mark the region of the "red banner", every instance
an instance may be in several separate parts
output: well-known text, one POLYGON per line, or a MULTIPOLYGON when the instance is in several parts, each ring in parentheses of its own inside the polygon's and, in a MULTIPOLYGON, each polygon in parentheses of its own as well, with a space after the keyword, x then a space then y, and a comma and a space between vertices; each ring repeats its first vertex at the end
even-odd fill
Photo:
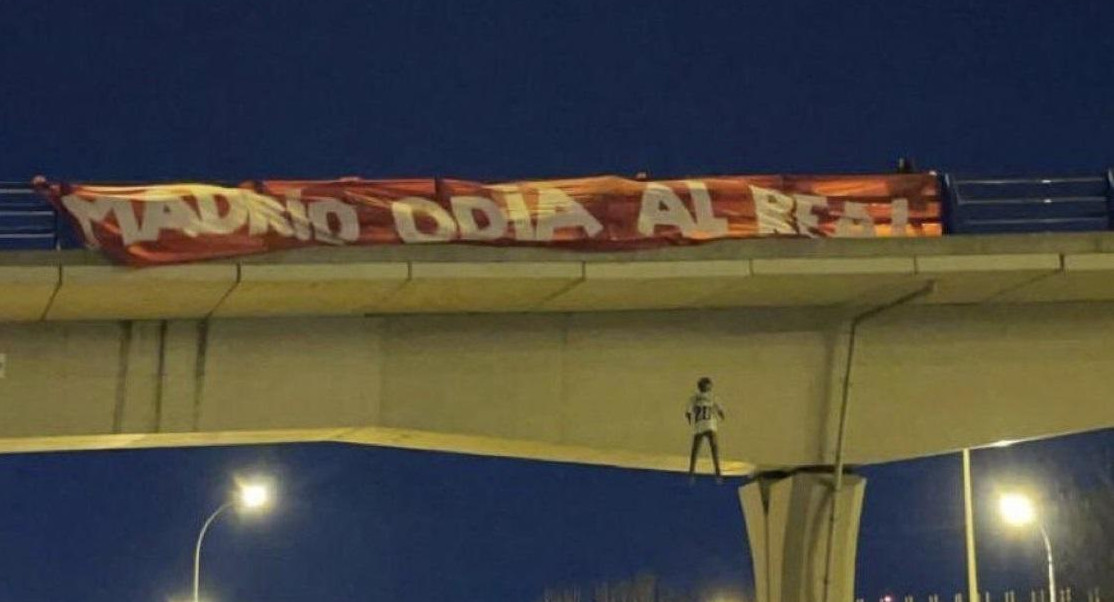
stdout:
POLYGON ((724 176, 652 181, 605 177, 490 184, 448 179, 295 181, 247 182, 237 187, 196 184, 109 186, 37 183, 38 187, 67 215, 89 248, 98 248, 118 262, 139 266, 177 263, 317 245, 378 245, 462 243, 502 246, 542 246, 591 251, 617 251, 755 237, 845 237, 940 236, 941 230, 939 193, 936 177, 930 173, 860 176, 724 176))

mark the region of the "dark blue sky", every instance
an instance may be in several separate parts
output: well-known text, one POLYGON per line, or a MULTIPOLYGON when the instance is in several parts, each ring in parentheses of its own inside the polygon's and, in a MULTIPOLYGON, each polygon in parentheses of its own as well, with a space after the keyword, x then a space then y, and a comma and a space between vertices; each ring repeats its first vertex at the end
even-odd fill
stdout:
MULTIPOLYGON (((535 600, 545 588, 624 580, 643 572, 657 574, 670 588, 694 590, 751 589, 750 560, 734 478, 719 488, 706 479, 690 489, 683 475, 332 444, 10 455, 0 456, 0 599, 32 602, 148 600, 167 601, 189 592, 193 540, 205 515, 221 503, 235 475, 272 474, 282 486, 275 511, 263 517, 225 516, 212 530, 205 549, 204 584, 216 600, 267 600, 297 602, 316 600, 535 600)), ((950 596, 965 587, 960 459, 953 455, 867 467, 868 491, 862 519, 858 577, 859 594, 875 601, 883 593, 950 596)), ((1011 531, 1000 525, 993 508, 997 491, 1020 485, 1051 492, 1069 483, 1096 484, 1113 475, 1114 430, 975 452, 976 518, 982 587, 994 592, 1043 586, 1043 552, 1036 532, 1011 531)), ((1069 523, 1048 516, 1048 528, 1057 547, 1079 537, 1069 523)))
POLYGON ((406 2, 347 0, 248 2, 11 0, 4 3, 0 55, 0 178, 24 179, 38 173, 70 179, 312 177, 340 175, 502 177, 580 175, 604 172, 673 174, 889 170, 898 155, 914 155, 922 166, 979 173, 1096 172, 1114 163, 1113 3, 1105 0, 1056 2, 881 1, 847 2, 640 1, 636 2, 410 0, 406 2))
MULTIPOLYGON (((1081 507, 1081 494, 1088 494, 1108 508, 1114 501, 1114 429, 972 451, 972 475, 980 588, 987 591, 1018 590, 1019 599, 1028 600, 1028 589, 1046 586, 1044 548, 1037 530, 1009 528, 1000 519, 995 506, 1000 493, 1022 491, 1034 497, 1060 561, 1059 584, 1079 590, 1099 585, 1070 579, 1074 575, 1089 575, 1070 565, 1075 556, 1089 554, 1102 558, 1114 545, 1114 523, 1096 521, 1097 515, 1082 515, 1090 520, 1074 521, 1067 515, 1081 507), (1100 546, 1083 546, 1084 528, 1100 546)), ((966 590, 961 455, 955 454, 865 467, 860 470, 869 479, 862 518, 858 573, 860 594, 876 598, 883 593, 924 595, 936 593, 948 601, 954 593, 966 590)))
POLYGON ((234 474, 274 474, 281 485, 279 505, 268 516, 220 519, 206 542, 203 581, 217 601, 423 600, 428 602, 470 600, 535 600, 545 588, 626 579, 651 571, 676 588, 727 588, 751 581, 743 521, 735 488, 706 482, 690 488, 682 475, 331 444, 277 446, 12 455, 0 458, 0 599, 30 602, 152 600, 160 602, 189 592, 193 542, 205 514, 220 504, 234 474))

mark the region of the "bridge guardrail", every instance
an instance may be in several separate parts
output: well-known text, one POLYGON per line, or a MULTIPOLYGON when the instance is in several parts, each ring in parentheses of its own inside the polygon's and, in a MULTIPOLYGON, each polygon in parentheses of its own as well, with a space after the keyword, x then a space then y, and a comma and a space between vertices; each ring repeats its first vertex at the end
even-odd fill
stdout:
MULTIPOLYGON (((1047 178, 970 178, 945 174, 941 178, 945 235, 1039 232, 1102 231, 1114 229, 1114 168, 1101 175, 1092 177, 1047 178)), ((0 182, 0 250, 40 250, 80 248, 82 243, 67 221, 48 203, 36 194, 28 183, 0 182)))
POLYGON ((29 184, 0 182, 0 251, 13 250, 46 250, 62 248, 79 248, 81 244, 76 236, 55 209, 32 190, 29 184))
POLYGON ((950 234, 968 234, 1042 232, 1101 231, 1111 230, 1114 213, 1114 170, 1108 170, 1104 175, 1092 177, 1049 178, 962 178, 947 174, 943 178, 945 205, 945 233, 950 234))

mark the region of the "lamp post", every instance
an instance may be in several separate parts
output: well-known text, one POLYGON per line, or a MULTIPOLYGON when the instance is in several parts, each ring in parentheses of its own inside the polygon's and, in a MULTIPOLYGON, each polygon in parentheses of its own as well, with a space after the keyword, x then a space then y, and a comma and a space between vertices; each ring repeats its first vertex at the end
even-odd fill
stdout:
MULTIPOLYGON (((980 600, 978 583, 974 523, 974 514, 971 471, 971 448, 963 448, 962 453, 962 469, 963 479, 965 538, 966 549, 968 602, 976 602, 980 600)), ((984 447, 993 448, 1002 448, 1012 446, 1016 441, 1010 440, 1000 440, 984 447)))
POLYGON ((200 602, 199 592, 200 578, 200 559, 203 540, 209 528, 216 519, 226 510, 233 507, 237 507, 249 511, 259 511, 266 507, 270 501, 270 489, 263 484, 255 483, 253 484, 241 484, 234 498, 222 504, 213 512, 209 516, 203 524, 196 541, 194 557, 193 578, 193 589, 192 602, 200 602))
POLYGON ((968 602, 979 602, 979 591, 977 577, 977 568, 974 528, 973 500, 971 474, 971 456, 969 447, 962 450, 963 470, 965 531, 967 571, 968 602))
MULTIPOLYGON (((1034 505, 1030 499, 1023 495, 1014 493, 1003 495, 999 501, 999 510, 1004 520, 1009 524, 1015 526, 1025 526, 1036 521, 1036 513, 1034 505)), ((1042 537, 1046 553, 1049 589, 1050 593, 1050 602, 1056 602, 1057 598, 1056 592, 1054 562, 1050 540, 1043 524, 1037 522, 1038 529, 1042 537)))

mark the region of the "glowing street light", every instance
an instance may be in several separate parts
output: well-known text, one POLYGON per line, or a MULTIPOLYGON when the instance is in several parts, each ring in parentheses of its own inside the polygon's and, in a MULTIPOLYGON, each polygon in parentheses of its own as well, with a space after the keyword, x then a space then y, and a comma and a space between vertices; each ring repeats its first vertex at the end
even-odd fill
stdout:
POLYGON ((242 507, 246 509, 256 510, 261 508, 270 502, 270 491, 268 487, 260 483, 251 484, 241 485, 239 493, 239 501, 242 507))
POLYGON ((245 511, 258 512, 266 508, 271 502, 271 492, 269 487, 261 482, 253 482, 249 483, 238 483, 238 489, 234 497, 217 508, 204 522, 197 539, 195 547, 192 602, 200 602, 199 592, 200 576, 200 559, 202 544, 207 531, 216 518, 226 510, 233 507, 237 507, 245 511))
POLYGON ((1043 524, 1038 521, 1035 507, 1030 498, 1021 494, 1011 493, 1000 496, 999 502, 999 511, 1004 521, 1015 527, 1022 527, 1036 522, 1038 526, 1046 551, 1050 598, 1050 602, 1056 602, 1056 592, 1053 556, 1050 541, 1043 524))
MULTIPOLYGON (((981 599, 978 586, 974 520, 974 509, 971 467, 971 448, 964 448, 961 455, 962 461, 965 536, 966 552, 968 600, 976 602, 981 599)), ((988 448, 1002 448, 1009 447, 1019 442, 1018 440, 1002 439, 983 447, 988 448)))
POLYGON ((1035 509, 1031 501, 1028 497, 1018 494, 1004 494, 999 501, 999 510, 1004 520, 1009 524, 1015 526, 1024 526, 1033 522, 1036 516, 1035 509))

